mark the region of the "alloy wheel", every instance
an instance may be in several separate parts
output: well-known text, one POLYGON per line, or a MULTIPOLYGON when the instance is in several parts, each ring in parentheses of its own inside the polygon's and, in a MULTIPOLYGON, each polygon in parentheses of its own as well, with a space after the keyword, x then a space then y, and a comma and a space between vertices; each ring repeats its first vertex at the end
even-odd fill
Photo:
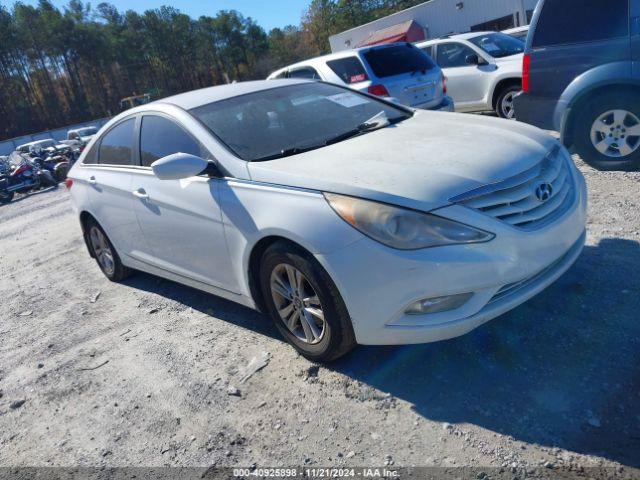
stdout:
POLYGON ((599 152, 607 157, 614 158, 619 158, 628 156, 635 152, 640 146, 640 119, 632 113, 626 110, 620 109, 608 111, 597 117, 592 126, 590 136, 593 147, 599 152))
POLYGON ((326 324, 322 305, 316 292, 302 272, 293 266, 285 263, 276 266, 273 270, 270 277, 270 287, 272 297, 280 318, 290 332, 303 342, 310 344, 316 344, 320 342, 325 334, 326 324))
POLYGON ((513 119, 515 116, 514 102, 514 98, 517 92, 508 92, 502 99, 500 107, 503 117, 509 119, 513 119))
POLYGON ((93 250, 100 265, 107 275, 113 275, 115 271, 114 255, 104 234, 98 227, 93 226, 90 231, 90 239, 93 250))

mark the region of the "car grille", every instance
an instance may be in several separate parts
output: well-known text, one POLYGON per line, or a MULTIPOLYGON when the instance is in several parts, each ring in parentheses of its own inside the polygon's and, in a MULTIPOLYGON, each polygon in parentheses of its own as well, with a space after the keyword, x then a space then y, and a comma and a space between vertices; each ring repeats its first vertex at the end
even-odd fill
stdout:
POLYGON ((543 160, 534 167, 515 176, 494 184, 484 186, 451 199, 451 202, 460 204, 484 213, 523 230, 534 230, 540 228, 556 219, 568 210, 574 199, 574 186, 568 163, 562 154, 560 147, 556 146, 547 154, 543 160))

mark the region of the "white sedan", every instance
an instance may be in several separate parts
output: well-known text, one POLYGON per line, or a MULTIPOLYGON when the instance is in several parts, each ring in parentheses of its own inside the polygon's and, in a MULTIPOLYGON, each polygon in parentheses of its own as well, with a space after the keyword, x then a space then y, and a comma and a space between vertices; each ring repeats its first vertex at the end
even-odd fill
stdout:
POLYGON ((534 127, 498 119, 407 109, 365 94, 321 82, 278 80, 225 85, 179 95, 123 112, 101 129, 69 173, 68 183, 90 253, 110 280, 119 281, 138 269, 212 293, 267 313, 285 338, 305 357, 318 361, 334 360, 357 344, 398 344, 431 342, 461 335, 533 297, 569 268, 581 252, 585 237, 586 186, 566 150, 554 139, 534 127))

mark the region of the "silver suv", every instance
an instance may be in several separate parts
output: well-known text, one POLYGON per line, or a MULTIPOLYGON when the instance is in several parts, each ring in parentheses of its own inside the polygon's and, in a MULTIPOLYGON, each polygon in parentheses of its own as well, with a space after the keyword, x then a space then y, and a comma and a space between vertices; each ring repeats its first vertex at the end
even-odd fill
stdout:
POLYGON ((434 110, 454 111, 453 101, 446 93, 446 84, 441 70, 429 56, 409 43, 394 43, 384 45, 365 47, 341 52, 306 60, 273 72, 267 79, 300 78, 321 80, 340 85, 345 85, 353 89, 389 99, 395 102, 415 108, 434 110))

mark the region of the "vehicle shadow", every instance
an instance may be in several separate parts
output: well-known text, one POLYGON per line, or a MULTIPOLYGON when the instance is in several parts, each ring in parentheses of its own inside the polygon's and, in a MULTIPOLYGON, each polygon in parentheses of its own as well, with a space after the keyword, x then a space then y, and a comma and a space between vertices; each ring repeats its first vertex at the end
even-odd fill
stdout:
POLYGON ((354 353, 329 366, 338 372, 411 403, 415 411, 427 419, 455 424, 472 424, 510 436, 519 441, 557 447, 584 454, 594 454, 634 467, 640 467, 640 294, 640 245, 634 241, 619 239, 604 239, 596 246, 588 246, 576 263, 560 280, 533 299, 509 313, 460 338, 432 344, 396 347, 360 347, 354 353))
POLYGON ((20 194, 20 196, 13 199, 9 204, 15 204, 37 195, 45 194, 46 193, 57 190, 59 188, 59 184, 55 186, 48 187, 35 191, 30 191, 24 194, 20 194))
POLYGON ((191 308, 196 311, 238 326, 281 341, 283 341, 272 322, 260 313, 244 306, 217 296, 175 282, 142 272, 137 272, 135 275, 123 281, 122 284, 141 290, 156 294, 191 308))

